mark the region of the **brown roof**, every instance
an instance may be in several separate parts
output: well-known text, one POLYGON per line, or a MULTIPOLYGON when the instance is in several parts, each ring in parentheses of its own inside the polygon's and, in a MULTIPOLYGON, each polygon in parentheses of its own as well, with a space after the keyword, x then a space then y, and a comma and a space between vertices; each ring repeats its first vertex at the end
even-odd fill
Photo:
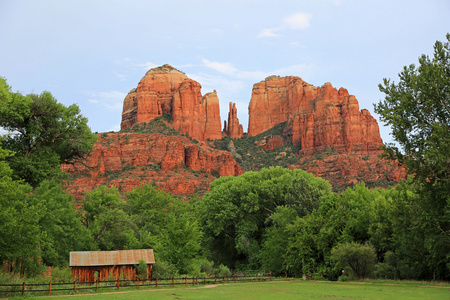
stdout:
POLYGON ((125 265, 138 264, 141 259, 145 260, 147 264, 151 264, 155 263, 154 255, 152 249, 142 249, 140 250, 129 250, 107 251, 90 251, 70 252, 70 266, 96 266, 119 265, 125 265))

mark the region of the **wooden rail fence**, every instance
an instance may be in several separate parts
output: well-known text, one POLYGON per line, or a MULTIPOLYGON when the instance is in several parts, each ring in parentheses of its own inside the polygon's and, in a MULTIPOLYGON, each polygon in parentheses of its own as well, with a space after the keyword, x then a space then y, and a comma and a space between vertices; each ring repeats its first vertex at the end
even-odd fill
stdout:
POLYGON ((195 277, 183 277, 159 278, 143 280, 125 280, 121 279, 109 281, 103 281, 97 280, 93 282, 80 282, 60 283, 32 284, 24 282, 21 284, 0 284, 0 296, 7 296, 21 293, 22 295, 38 293, 47 293, 50 295, 56 291, 65 291, 71 293, 76 293, 81 290, 91 290, 91 292, 97 292, 103 288, 117 288, 118 291, 121 287, 136 287, 136 289, 147 286, 153 286, 157 288, 160 286, 168 286, 175 287, 175 285, 195 286, 201 284, 206 285, 208 284, 248 282, 280 280, 280 279, 295 278, 295 275, 289 274, 275 276, 271 273, 257 274, 249 277, 244 271, 242 275, 233 275, 229 278, 225 277, 205 277, 201 278, 195 277))

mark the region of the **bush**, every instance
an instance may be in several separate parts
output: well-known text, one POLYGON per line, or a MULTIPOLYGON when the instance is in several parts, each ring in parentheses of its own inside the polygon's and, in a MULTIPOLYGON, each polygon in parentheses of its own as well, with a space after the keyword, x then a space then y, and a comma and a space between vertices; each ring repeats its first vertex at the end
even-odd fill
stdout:
POLYGON ((222 264, 219 266, 218 273, 218 277, 225 277, 223 276, 229 277, 231 276, 231 272, 228 267, 222 264))
POLYGON ((159 260, 153 265, 153 272, 152 277, 155 278, 168 278, 175 277, 179 274, 175 266, 165 261, 159 260))
POLYGON ((336 267, 341 268, 347 271, 352 275, 357 278, 364 278, 369 277, 373 270, 375 265, 376 259, 376 253, 374 247, 370 244, 364 244, 364 245, 354 242, 350 242, 352 243, 347 243, 338 245, 333 248, 331 252, 332 256, 331 255, 332 260, 336 262, 336 267))
POLYGON ((139 259, 138 265, 135 265, 135 266, 137 273, 139 279, 142 280, 146 280, 148 276, 147 265, 146 261, 142 259, 140 261, 139 259))

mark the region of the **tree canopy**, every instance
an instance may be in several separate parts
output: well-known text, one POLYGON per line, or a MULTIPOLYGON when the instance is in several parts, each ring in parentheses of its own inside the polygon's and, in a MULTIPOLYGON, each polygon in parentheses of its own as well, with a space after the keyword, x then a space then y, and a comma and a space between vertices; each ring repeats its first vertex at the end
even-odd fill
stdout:
POLYGON ((37 186, 42 180, 50 178, 58 169, 60 163, 69 163, 90 153, 97 136, 93 134, 87 124, 87 119, 81 115, 79 108, 75 103, 67 107, 60 103, 48 92, 44 92, 39 95, 35 94, 23 95, 17 92, 12 92, 5 79, 0 78, 0 126, 9 132, 2 142, 3 148, 14 151, 15 155, 9 158, 10 167, 13 169, 15 178, 23 179, 33 186, 37 186))
POLYGON ((385 99, 375 105, 375 112, 381 115, 380 120, 391 126, 393 139, 400 145, 401 150, 392 144, 386 146, 386 155, 392 159, 396 159, 405 166, 410 173, 423 182, 443 184, 448 192, 450 172, 450 40, 450 34, 447 34, 447 42, 443 43, 438 40, 434 46, 434 56, 431 58, 423 54, 419 59, 419 66, 417 67, 413 64, 404 67, 399 76, 400 80, 398 84, 386 78, 379 86, 380 91, 386 94, 385 99))

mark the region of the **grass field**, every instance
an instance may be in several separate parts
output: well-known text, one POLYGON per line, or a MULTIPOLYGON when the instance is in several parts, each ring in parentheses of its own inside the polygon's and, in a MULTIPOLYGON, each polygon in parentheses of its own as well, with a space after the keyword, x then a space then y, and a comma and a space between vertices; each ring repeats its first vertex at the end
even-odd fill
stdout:
POLYGON ((108 293, 67 295, 68 296, 27 297, 27 299, 43 299, 68 298, 104 300, 119 299, 255 299, 259 300, 270 299, 450 299, 450 284, 425 284, 418 282, 388 282, 384 281, 358 282, 331 282, 325 281, 319 282, 295 280, 290 282, 278 281, 255 283, 221 284, 208 286, 168 288, 158 289, 132 290, 108 293))

